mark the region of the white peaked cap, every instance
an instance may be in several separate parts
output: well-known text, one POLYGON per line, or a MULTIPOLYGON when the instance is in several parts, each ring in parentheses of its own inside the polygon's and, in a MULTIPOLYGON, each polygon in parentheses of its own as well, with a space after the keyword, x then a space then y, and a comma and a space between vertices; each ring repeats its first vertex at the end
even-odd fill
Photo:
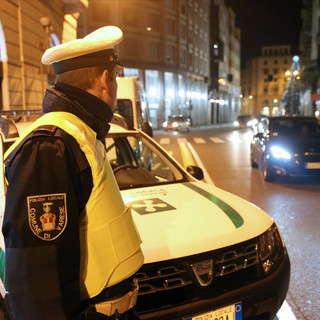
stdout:
POLYGON ((123 34, 120 28, 113 26, 105 26, 94 31, 81 39, 76 39, 53 47, 46 50, 42 57, 42 63, 48 65, 52 64, 56 73, 58 73, 78 68, 101 65, 107 63, 116 63, 121 65, 114 51, 114 46, 123 40, 123 34), (58 67, 56 71, 55 66, 58 67))

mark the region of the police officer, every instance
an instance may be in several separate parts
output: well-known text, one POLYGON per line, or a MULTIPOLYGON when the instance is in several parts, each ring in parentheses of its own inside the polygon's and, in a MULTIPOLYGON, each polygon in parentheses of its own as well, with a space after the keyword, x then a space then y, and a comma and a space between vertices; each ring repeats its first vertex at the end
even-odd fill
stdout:
POLYGON ((98 29, 82 39, 78 39, 47 49, 42 58, 43 64, 52 64, 57 80, 55 87, 46 90, 43 102, 43 114, 5 154, 5 167, 8 184, 3 230, 6 249, 6 278, 11 309, 16 320, 113 319, 139 319, 134 309, 138 289, 132 277, 143 263, 143 255, 140 246, 141 241, 133 221, 130 210, 124 204, 104 149, 103 141, 108 131, 116 103, 117 93, 116 77, 123 68, 113 48, 123 39, 120 28, 109 26, 98 29))

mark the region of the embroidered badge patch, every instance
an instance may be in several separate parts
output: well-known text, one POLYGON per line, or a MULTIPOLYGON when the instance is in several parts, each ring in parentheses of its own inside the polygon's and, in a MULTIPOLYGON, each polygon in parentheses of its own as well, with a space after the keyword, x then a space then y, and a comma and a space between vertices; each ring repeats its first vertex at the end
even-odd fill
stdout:
POLYGON ((61 235, 65 228, 67 223, 67 217, 66 196, 65 192, 60 194, 56 194, 33 196, 27 197, 28 209, 29 225, 31 230, 35 235, 41 239, 46 241, 50 241, 54 240, 61 235))

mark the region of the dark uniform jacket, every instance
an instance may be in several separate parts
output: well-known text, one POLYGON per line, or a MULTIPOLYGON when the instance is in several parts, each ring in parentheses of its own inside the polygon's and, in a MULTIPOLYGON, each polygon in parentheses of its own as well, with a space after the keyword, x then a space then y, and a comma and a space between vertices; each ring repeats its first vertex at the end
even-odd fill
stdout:
MULTIPOLYGON (((79 319, 81 311, 79 284, 80 249, 79 244, 79 216, 84 209, 91 192, 93 180, 90 167, 76 140, 61 129, 50 126, 36 129, 10 154, 6 162, 6 174, 9 184, 7 192, 6 204, 3 228, 6 250, 6 278, 11 307, 16 319, 42 320, 79 319), (67 224, 63 232, 53 241, 47 241, 36 236, 32 230, 33 226, 29 225, 28 202, 26 198, 66 193, 67 224)), ((113 114, 110 107, 101 100, 84 91, 57 82, 55 88, 47 90, 44 98, 43 109, 44 113, 59 111, 69 112, 77 116, 91 127, 97 134, 98 139, 103 140, 109 129, 108 122, 112 120, 113 114)))

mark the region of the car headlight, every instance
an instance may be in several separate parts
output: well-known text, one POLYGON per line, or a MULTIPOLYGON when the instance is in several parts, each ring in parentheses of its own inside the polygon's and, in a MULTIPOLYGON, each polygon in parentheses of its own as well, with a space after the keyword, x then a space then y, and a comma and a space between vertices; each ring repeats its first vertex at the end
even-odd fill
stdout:
POLYGON ((164 122, 163 123, 163 127, 167 127, 167 121, 166 121, 164 122))
POLYGON ((248 121, 247 124, 248 127, 253 126, 253 124, 254 124, 252 120, 250 121, 248 121))
POLYGON ((262 267, 265 273, 267 274, 272 271, 275 266, 282 260, 284 253, 284 246, 279 232, 277 227, 274 223, 270 228, 259 237, 259 255, 262 267))
POLYGON ((239 126, 239 122, 238 121, 234 121, 233 124, 235 126, 239 126))
POLYGON ((173 122, 172 125, 174 128, 178 127, 178 123, 177 122, 173 122))
POLYGON ((270 150, 272 154, 275 158, 281 158, 289 160, 291 157, 290 153, 288 152, 284 149, 280 147, 276 146, 272 146, 270 149, 270 150))

